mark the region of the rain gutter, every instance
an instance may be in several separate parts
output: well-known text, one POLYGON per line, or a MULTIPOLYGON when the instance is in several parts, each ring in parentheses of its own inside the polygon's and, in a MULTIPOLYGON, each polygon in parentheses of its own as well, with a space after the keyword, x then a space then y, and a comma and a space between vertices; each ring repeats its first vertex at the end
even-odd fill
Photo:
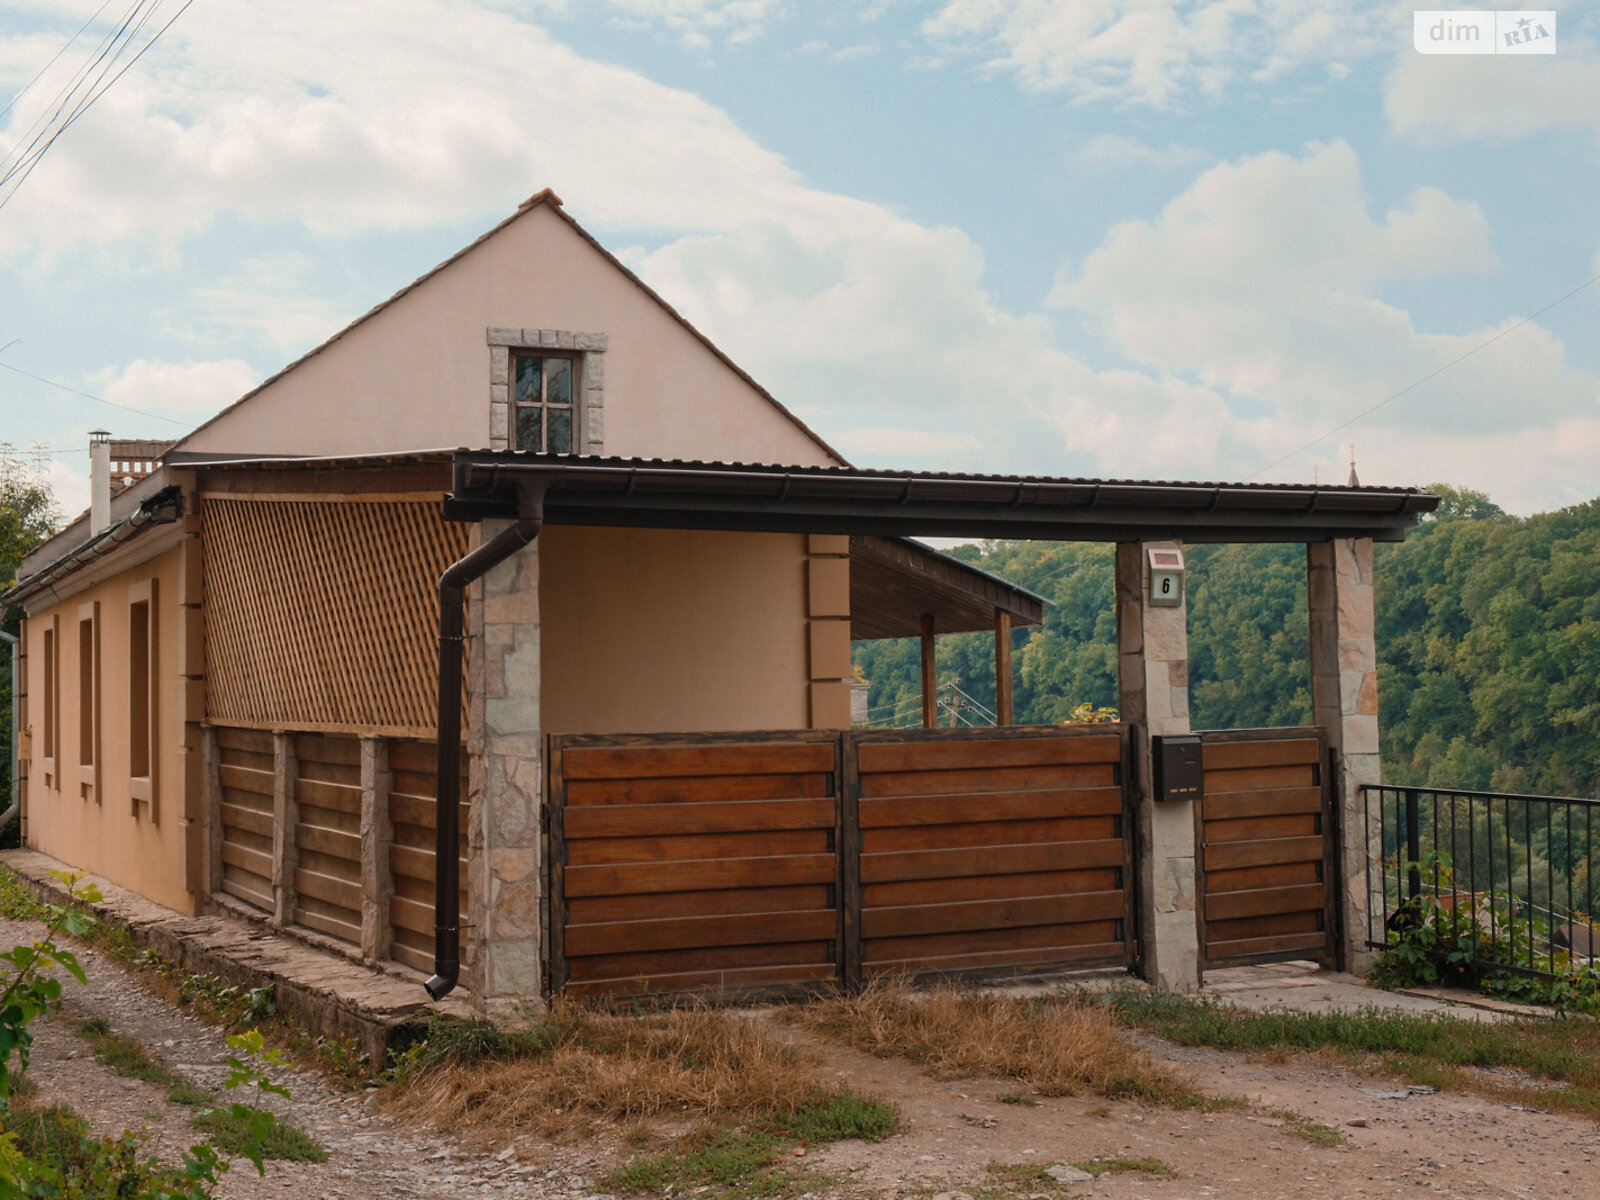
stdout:
POLYGON ((436 782, 437 811, 435 855, 435 974, 423 984, 432 1000, 440 1000, 458 986, 460 959, 459 835, 460 815, 461 709, 466 587, 537 538, 543 523, 546 482, 525 478, 517 484, 518 512, 515 523, 447 568, 439 581, 439 647, 436 782))

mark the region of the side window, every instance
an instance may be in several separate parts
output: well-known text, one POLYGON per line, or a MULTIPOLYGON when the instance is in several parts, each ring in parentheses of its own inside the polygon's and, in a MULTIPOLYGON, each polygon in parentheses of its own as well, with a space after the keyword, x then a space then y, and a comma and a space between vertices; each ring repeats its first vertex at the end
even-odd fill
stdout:
POLYGON ((579 366, 575 358, 564 355, 516 353, 511 356, 514 449, 563 454, 571 453, 577 442, 577 412, 574 401, 578 393, 579 366))
POLYGON ((93 602, 78 606, 78 735, 80 796, 84 799, 93 799, 98 803, 101 798, 97 775, 100 762, 100 736, 101 728, 99 603, 93 602))
POLYGON ((59 634, 59 618, 52 615, 43 632, 42 658, 43 662, 42 711, 42 766, 45 786, 61 789, 59 758, 59 669, 60 657, 59 634))
POLYGON ((539 453, 598 455, 605 454, 604 420, 605 364, 608 340, 606 334, 545 329, 491 327, 485 332, 490 354, 489 447, 496 450, 515 449, 539 453))
POLYGON ((155 801, 158 702, 157 697, 158 666, 157 645, 157 580, 149 579, 129 587, 128 689, 129 764, 131 812, 139 817, 141 803, 147 806, 151 821, 158 819, 155 801))

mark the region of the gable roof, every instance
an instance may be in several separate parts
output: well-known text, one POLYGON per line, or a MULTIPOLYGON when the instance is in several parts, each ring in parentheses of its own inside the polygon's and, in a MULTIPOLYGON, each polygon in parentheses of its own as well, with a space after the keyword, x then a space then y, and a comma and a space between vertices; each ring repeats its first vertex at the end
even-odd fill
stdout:
POLYGON ((795 415, 571 217, 565 210, 561 198, 547 187, 520 204, 516 212, 437 265, 256 386, 186 434, 173 447, 179 452, 193 438, 311 359, 318 356, 356 329, 484 244, 536 208, 545 208, 562 220, 610 264, 810 440, 841 465, 849 466, 848 460, 795 415))

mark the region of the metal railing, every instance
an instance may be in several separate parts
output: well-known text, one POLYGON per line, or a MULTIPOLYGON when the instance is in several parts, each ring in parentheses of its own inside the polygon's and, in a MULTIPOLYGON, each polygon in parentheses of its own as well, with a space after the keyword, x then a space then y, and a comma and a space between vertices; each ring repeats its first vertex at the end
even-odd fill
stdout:
POLYGON ((1590 866, 1600 838, 1600 800, 1405 786, 1369 785, 1363 787, 1367 841, 1368 947, 1384 949, 1396 933, 1428 922, 1466 955, 1473 971, 1502 970, 1547 976, 1600 955, 1600 932, 1592 924, 1598 887, 1590 866))

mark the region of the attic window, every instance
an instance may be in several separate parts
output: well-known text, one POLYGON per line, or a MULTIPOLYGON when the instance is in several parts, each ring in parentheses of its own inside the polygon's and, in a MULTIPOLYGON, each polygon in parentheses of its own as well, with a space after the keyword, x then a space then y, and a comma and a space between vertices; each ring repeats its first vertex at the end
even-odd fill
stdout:
POLYGON ((490 355, 489 448, 516 449, 547 453, 596 455, 604 453, 604 386, 607 337, 604 333, 546 329, 490 327, 486 332, 490 355))
POLYGON ((563 454, 572 453, 577 440, 577 406, 579 368, 577 359, 570 355, 515 353, 511 356, 513 433, 514 449, 563 454))

